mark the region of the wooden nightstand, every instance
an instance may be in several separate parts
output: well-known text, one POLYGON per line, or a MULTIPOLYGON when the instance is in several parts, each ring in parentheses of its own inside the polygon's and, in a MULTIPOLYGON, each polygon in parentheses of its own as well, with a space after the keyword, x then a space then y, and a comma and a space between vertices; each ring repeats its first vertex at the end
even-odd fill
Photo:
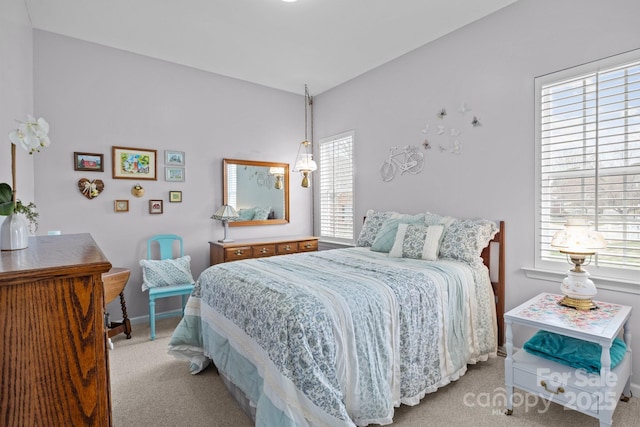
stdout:
POLYGON ((625 396, 630 396, 631 354, 630 346, 631 334, 627 329, 632 307, 601 302, 597 302, 599 308, 591 311, 580 311, 558 305, 562 295, 544 293, 505 313, 507 356, 505 362, 505 377, 507 397, 507 414, 511 415, 513 411, 513 387, 518 388, 596 418, 600 419, 600 426, 611 426, 613 413, 619 399, 628 400, 625 396), (513 352, 512 324, 518 324, 600 344, 602 348, 600 375, 592 374, 530 354, 523 350, 513 352), (621 362, 611 371, 610 349, 614 340, 624 328, 624 340, 627 346, 627 352, 621 362))
POLYGON ((298 236, 296 237, 282 237, 246 240, 238 240, 231 242, 223 243, 210 241, 210 265, 212 265, 237 260, 288 254, 301 252, 318 251, 318 238, 311 236, 298 236))

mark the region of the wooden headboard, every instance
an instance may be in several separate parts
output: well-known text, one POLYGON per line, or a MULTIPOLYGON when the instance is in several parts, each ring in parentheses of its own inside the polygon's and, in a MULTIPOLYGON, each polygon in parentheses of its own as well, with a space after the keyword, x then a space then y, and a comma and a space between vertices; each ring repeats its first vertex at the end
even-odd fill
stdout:
POLYGON ((497 267, 497 278, 492 277, 492 285, 495 298, 497 320, 498 338, 498 347, 504 345, 504 318, 505 296, 505 225, 504 221, 499 221, 499 231, 490 242, 488 246, 483 250, 481 255, 484 263, 491 273, 497 267), (492 253, 492 245, 498 245, 497 254, 497 266, 492 264, 492 253))

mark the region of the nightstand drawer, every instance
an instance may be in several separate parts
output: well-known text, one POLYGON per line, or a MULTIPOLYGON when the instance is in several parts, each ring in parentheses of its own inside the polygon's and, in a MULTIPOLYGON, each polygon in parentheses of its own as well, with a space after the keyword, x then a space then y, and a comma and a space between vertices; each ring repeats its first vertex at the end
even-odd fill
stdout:
MULTIPOLYGON (((602 391, 596 392, 574 387, 569 383, 576 382, 575 371, 553 372, 546 370, 541 370, 537 373, 533 373, 515 368, 513 372, 514 376, 514 385, 544 398, 572 409, 576 409, 582 412, 588 412, 592 414, 598 414, 602 398, 602 391)), ((586 382, 586 374, 583 374, 585 379, 586 382)))
POLYGON ((307 241, 302 241, 298 243, 299 251, 302 252, 313 251, 317 251, 318 249, 318 240, 309 240, 307 241))
POLYGON ((225 258, 227 261, 231 261, 244 259, 248 259, 253 257, 252 246, 244 246, 246 247, 241 247, 225 248, 225 258))
POLYGON ((276 245, 270 244, 272 245, 266 245, 254 246, 252 247, 253 255, 254 258, 272 256, 276 254, 276 245))
POLYGON ((282 243, 277 245, 277 254, 280 255, 293 253, 297 253, 298 251, 298 242, 289 242, 287 243, 282 243))

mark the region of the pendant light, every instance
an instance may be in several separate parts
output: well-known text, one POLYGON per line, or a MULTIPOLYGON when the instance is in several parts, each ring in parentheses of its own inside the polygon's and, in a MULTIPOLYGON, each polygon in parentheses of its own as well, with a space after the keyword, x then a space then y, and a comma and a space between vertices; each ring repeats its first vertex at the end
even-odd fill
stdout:
POLYGON ((305 94, 304 98, 305 104, 305 139, 300 144, 298 148, 298 152, 293 170, 295 172, 302 172, 303 178, 300 186, 307 188, 310 186, 309 174, 317 169, 317 165, 313 158, 313 149, 312 145, 313 133, 313 101, 309 93, 307 85, 305 83, 305 94), (308 137, 308 122, 310 122, 311 132, 311 142, 308 137))

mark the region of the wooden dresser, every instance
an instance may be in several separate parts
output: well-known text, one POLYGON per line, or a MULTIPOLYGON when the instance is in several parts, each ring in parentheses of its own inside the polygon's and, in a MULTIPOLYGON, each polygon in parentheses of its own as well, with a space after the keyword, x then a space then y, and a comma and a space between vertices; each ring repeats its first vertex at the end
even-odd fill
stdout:
POLYGON ((209 242, 210 246, 210 265, 212 265, 237 260, 282 255, 300 252, 318 251, 318 238, 311 236, 298 236, 294 237, 269 238, 246 240, 238 240, 231 242, 224 243, 218 242, 209 242))
POLYGON ((110 270, 111 265, 89 234, 30 237, 28 249, 0 252, 0 426, 111 426, 111 406, 106 333, 104 315, 104 294, 101 274, 110 270))

